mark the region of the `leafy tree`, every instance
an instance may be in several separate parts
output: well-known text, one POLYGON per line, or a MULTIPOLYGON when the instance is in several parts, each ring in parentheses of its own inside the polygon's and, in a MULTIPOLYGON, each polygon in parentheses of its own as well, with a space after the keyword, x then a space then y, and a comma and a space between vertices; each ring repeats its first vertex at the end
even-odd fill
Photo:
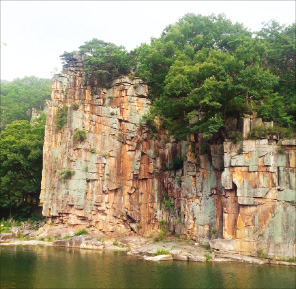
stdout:
POLYGON ((18 78, 10 82, 1 82, 1 123, 0 130, 4 129, 6 125, 16 120, 31 120, 32 107, 33 108, 40 110, 44 109, 45 100, 50 99, 51 91, 51 80, 47 79, 43 79, 32 76, 30 77, 18 78))
MULTIPOLYGON (((130 57, 129 55, 123 46, 116 46, 115 44, 96 39, 87 42, 83 45, 79 47, 78 55, 83 56, 84 71, 88 72, 92 79, 97 80, 99 85, 106 86, 110 85, 110 82, 116 77, 130 73, 131 66, 130 63, 130 57)), ((70 52, 72 53, 65 52, 61 57, 66 64, 72 61, 76 61, 76 57, 75 52, 70 52)))
POLYGON ((136 73, 148 82, 150 94, 156 113, 162 120, 164 127, 168 129, 178 138, 185 138, 189 133, 202 132, 205 138, 210 138, 217 132, 223 132, 225 119, 255 113, 267 120, 273 120, 280 125, 295 125, 295 35, 295 25, 285 28, 274 23, 271 27, 265 28, 259 33, 252 33, 239 24, 233 24, 222 15, 205 17, 200 15, 187 14, 175 24, 167 26, 159 39, 152 39, 150 45, 143 44, 133 52, 136 65, 136 73))
MULTIPOLYGON (((291 25, 286 27, 281 25, 275 21, 271 21, 265 24, 264 26, 257 34, 260 39, 267 47, 267 51, 264 64, 276 75, 279 77, 279 81, 275 91, 280 95, 282 103, 278 103, 281 105, 284 104, 284 108, 287 114, 296 123, 296 83, 295 79, 296 63, 296 48, 295 44, 296 24, 291 25)), ((269 114, 268 117, 272 118, 273 114, 269 114)), ((278 99, 278 94, 275 98, 278 99)))
POLYGON ((3 215, 17 217, 26 217, 30 212, 30 206, 23 201, 23 192, 40 192, 42 165, 43 149, 45 122, 46 118, 44 114, 38 118, 30 122, 25 120, 17 121, 7 125, 0 135, 0 154, 1 168, 0 175, 1 179, 0 198, 0 207, 3 215))

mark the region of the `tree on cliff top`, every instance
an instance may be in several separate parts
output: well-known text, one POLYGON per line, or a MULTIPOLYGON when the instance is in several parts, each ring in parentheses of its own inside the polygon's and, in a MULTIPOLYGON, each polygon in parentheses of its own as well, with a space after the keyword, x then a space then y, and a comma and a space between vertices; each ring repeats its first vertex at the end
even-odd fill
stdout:
MULTIPOLYGON (((168 129, 177 139, 186 139, 189 133, 202 132, 205 138, 210 138, 216 133, 224 135, 224 126, 227 119, 232 118, 238 118, 246 114, 256 114, 266 120, 272 120, 279 125, 296 128, 295 59, 295 25, 284 27, 275 22, 265 25, 259 33, 252 33, 240 24, 234 24, 223 15, 216 15, 207 16, 187 14, 177 22, 165 28, 160 38, 152 38, 150 44, 143 44, 129 53, 121 46, 95 39, 86 43, 80 47, 79 54, 83 56, 84 69, 98 85, 107 86, 113 78, 123 74, 127 74, 133 69, 136 75, 143 79, 149 86, 149 96, 152 100, 153 107, 152 111, 161 119, 164 128, 168 129)), ((66 53, 61 56, 66 62, 72 60, 74 53, 66 53)))
POLYGON ((152 38, 150 45, 143 44, 132 52, 135 56, 136 70, 137 75, 147 81, 149 88, 149 95, 153 101, 154 111, 162 120, 163 125, 177 138, 185 139, 189 133, 201 132, 207 138, 211 138, 216 132, 222 132, 226 119, 255 113, 266 120, 274 120, 278 125, 296 127, 295 96, 295 25, 284 28, 275 23, 262 29, 260 33, 252 33, 239 24, 233 24, 222 15, 205 17, 200 15, 187 14, 176 23, 167 27, 159 39, 152 38))
MULTIPOLYGON (((97 80, 99 85, 105 86, 109 86, 110 82, 116 77, 123 75, 129 74, 131 69, 130 59, 131 60, 130 56, 127 52, 123 46, 116 46, 115 44, 96 39, 87 42, 83 45, 79 47, 78 55, 82 55, 86 56, 83 61, 84 68, 82 69, 88 73, 90 77, 97 80)), ((71 53, 65 52, 61 57, 65 63, 73 60, 74 52, 71 53)))

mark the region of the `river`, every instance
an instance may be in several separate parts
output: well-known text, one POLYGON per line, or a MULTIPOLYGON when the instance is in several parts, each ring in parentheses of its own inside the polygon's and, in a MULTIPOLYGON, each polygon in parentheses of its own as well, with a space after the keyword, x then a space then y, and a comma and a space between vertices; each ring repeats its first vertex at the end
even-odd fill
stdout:
POLYGON ((254 265, 243 263, 213 263, 209 262, 205 263, 176 261, 154 262, 141 260, 121 252, 102 252, 89 250, 69 249, 55 247, 37 246, 2 246, 0 252, 1 288, 236 288, 240 289, 255 288, 295 288, 296 280, 296 268, 291 266, 254 265))

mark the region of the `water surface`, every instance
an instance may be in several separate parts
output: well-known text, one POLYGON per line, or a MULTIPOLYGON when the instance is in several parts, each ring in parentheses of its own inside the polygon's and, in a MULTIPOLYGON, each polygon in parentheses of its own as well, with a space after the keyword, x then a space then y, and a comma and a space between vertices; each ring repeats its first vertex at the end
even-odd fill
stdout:
POLYGON ((296 267, 257 265, 241 263, 205 263, 176 261, 156 262, 151 262, 137 259, 118 252, 101 252, 89 250, 69 249, 38 246, 13 246, 9 247, 3 246, 0 250, 0 268, 1 288, 236 288, 240 289, 253 288, 295 288, 296 280, 296 267))

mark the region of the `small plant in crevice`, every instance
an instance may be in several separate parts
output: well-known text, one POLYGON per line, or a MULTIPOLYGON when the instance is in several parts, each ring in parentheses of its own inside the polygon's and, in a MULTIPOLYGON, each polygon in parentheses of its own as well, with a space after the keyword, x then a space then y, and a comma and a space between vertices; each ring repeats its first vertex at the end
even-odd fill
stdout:
POLYGON ((238 149, 237 154, 239 154, 239 155, 243 153, 243 148, 242 147, 238 147, 240 148, 238 149))
POLYGON ((85 228, 81 230, 74 234, 74 236, 78 236, 87 234, 87 232, 85 228))
POLYGON ((97 153, 96 152, 95 148, 91 148, 90 147, 89 152, 93 153, 97 153))
POLYGON ((117 240, 116 239, 113 243, 113 245, 119 247, 119 244, 117 240))
POLYGON ((118 185, 116 189, 120 190, 121 188, 122 190, 122 185, 118 185))
POLYGON ((206 261, 208 261, 212 258, 211 257, 209 253, 207 253, 204 255, 206 259, 206 261))
POLYGON ((75 171, 70 169, 66 169, 66 170, 61 171, 59 175, 60 179, 70 179, 75 173, 75 171))
POLYGON ((165 194, 161 202, 161 204, 164 209, 164 210, 173 212, 175 208, 174 203, 174 201, 170 198, 169 198, 167 194, 165 194))
POLYGON ((178 177, 177 179, 176 177, 176 181, 179 187, 180 186, 181 188, 182 181, 181 177, 178 177))
POLYGON ((57 111, 56 118, 55 126, 56 130, 58 130, 62 128, 67 122, 68 110, 68 108, 65 104, 63 107, 59 107, 57 111))
POLYGON ((178 157, 174 157, 172 161, 173 162, 170 162, 167 168, 167 170, 172 170, 176 171, 183 168, 183 159, 178 157))
POLYGON ((283 155, 286 154, 286 151, 281 145, 277 150, 278 153, 283 155))
POLYGON ((259 259, 260 258, 261 259, 265 259, 266 255, 266 254, 260 247, 257 251, 259 259))
POLYGON ((81 141, 81 142, 85 140, 86 138, 86 131, 78 129, 76 130, 75 131, 73 135, 73 140, 76 141, 81 141))
POLYGON ((243 136, 242 132, 238 131, 232 131, 229 136, 229 138, 232 142, 233 143, 235 144, 243 140, 243 136))
POLYGON ((159 221, 160 229, 158 232, 158 234, 156 238, 155 239, 156 243, 157 242, 164 240, 165 237, 170 233, 167 227, 166 222, 166 221, 162 219, 162 220, 159 221))
POLYGON ((71 104, 71 108, 76 111, 79 109, 79 104, 75 102, 71 104))

